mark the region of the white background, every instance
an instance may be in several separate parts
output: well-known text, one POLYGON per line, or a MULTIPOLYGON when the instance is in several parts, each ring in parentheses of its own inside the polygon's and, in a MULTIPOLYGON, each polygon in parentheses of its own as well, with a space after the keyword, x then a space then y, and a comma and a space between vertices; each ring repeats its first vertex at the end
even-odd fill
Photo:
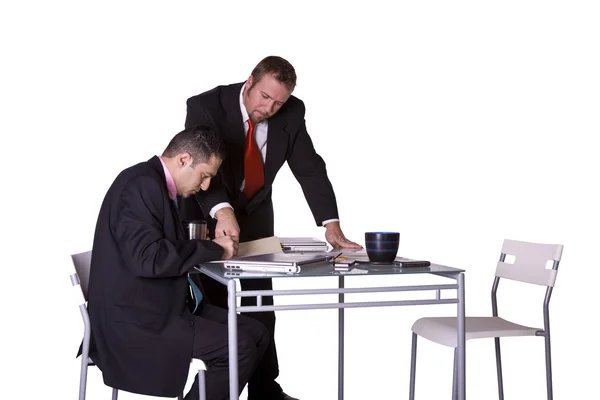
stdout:
MULTIPOLYGON (((304 2, 294 6, 278 1, 232 2, 85 2, 39 1, 3 2, 0 8, 1 71, 2 211, 1 347, 2 381, 0 398, 77 398, 79 362, 75 357, 83 328, 78 310, 70 302, 70 254, 90 249, 95 221, 103 195, 120 170, 161 153, 172 136, 184 127, 185 99, 215 86, 245 80, 256 63, 266 55, 282 55, 294 65, 299 76, 295 94, 307 104, 307 125, 318 152, 324 157, 338 200, 343 229, 349 238, 363 244, 365 230, 396 230, 402 232, 400 254, 466 269, 467 314, 484 315, 491 313, 489 293, 503 238, 566 245, 551 305, 555 399, 589 398, 596 388, 595 366, 600 355, 594 329, 597 312, 599 213, 597 141, 600 103, 599 8, 596 1, 374 1, 304 2)), ((414 319, 424 315, 453 315, 455 306, 347 310, 346 399, 408 398, 410 328, 414 319)), ((278 312, 277 342, 281 366, 280 382, 288 393, 303 399, 336 399, 337 375, 336 311, 278 312)), ((542 338, 504 340, 505 392, 509 399, 545 399, 543 344, 542 338)), ((284 166, 274 187, 277 236, 323 236, 323 229, 316 227, 296 180, 284 166)), ((421 340, 417 391, 421 399, 451 398, 452 350, 421 340)), ((468 398, 487 399, 496 397, 493 341, 474 341, 467 346, 468 398)), ((540 324, 543 290, 510 300, 506 297, 523 291, 520 285, 501 284, 501 309, 520 322, 540 324)), ((94 400, 110 396, 95 368, 90 371, 88 398, 94 400)), ((275 282, 277 288, 296 287, 292 280, 275 282)), ((334 279, 317 282, 322 288, 336 283, 334 279)))

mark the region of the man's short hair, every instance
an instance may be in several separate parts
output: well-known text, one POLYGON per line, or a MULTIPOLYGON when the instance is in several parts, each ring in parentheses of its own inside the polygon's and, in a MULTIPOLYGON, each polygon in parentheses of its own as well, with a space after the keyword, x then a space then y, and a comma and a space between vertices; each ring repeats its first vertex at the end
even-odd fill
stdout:
POLYGON ((162 155, 171 158, 185 152, 189 153, 193 160, 192 167, 199 163, 208 163, 212 155, 224 160, 225 156, 225 147, 223 141, 217 133, 210 127, 203 125, 195 125, 180 132, 174 136, 164 151, 162 155))
POLYGON ((253 86, 266 74, 271 74, 290 91, 293 91, 296 85, 296 75, 294 67, 286 60, 278 56, 268 56, 259 62, 252 72, 253 82, 253 86))

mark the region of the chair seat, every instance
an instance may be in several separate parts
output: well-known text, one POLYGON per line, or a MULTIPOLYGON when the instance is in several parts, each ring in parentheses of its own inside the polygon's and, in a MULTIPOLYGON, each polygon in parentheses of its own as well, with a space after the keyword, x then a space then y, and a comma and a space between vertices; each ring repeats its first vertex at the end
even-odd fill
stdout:
MULTIPOLYGON (((517 324, 510 322, 499 317, 465 317, 465 334, 466 340, 485 338, 527 336, 535 336, 540 329, 517 324)), ((426 317, 417 320, 412 327, 412 331, 420 336, 436 343, 450 347, 457 347, 457 317, 426 317)))

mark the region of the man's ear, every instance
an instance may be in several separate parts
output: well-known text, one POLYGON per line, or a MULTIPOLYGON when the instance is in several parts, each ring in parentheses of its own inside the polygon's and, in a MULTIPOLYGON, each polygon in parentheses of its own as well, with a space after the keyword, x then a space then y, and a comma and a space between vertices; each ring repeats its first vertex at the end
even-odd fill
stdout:
POLYGON ((193 160, 190 154, 186 152, 177 155, 177 167, 179 168, 183 168, 187 166, 191 166, 193 160))

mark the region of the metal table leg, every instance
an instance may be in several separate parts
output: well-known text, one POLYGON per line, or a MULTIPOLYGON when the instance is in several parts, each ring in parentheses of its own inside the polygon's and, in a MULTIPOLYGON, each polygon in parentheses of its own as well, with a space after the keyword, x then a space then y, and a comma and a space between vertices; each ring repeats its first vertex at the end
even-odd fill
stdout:
POLYGON ((237 313, 236 290, 236 281, 232 279, 227 282, 228 294, 228 334, 229 356, 229 385, 230 399, 237 399, 239 396, 238 365, 238 352, 237 329, 237 313))
POLYGON ((457 336, 457 354, 458 400, 466 400, 466 351, 465 328, 465 298, 464 273, 460 273, 457 278, 458 287, 457 292, 458 303, 457 304, 457 317, 458 321, 457 336))
MULTIPOLYGON (((344 396, 344 308, 338 308, 338 331, 339 335, 338 340, 338 400, 343 400, 344 396)), ((339 288, 344 288, 344 277, 339 275, 339 288)), ((340 293, 338 300, 340 304, 344 303, 344 293, 340 293)))

